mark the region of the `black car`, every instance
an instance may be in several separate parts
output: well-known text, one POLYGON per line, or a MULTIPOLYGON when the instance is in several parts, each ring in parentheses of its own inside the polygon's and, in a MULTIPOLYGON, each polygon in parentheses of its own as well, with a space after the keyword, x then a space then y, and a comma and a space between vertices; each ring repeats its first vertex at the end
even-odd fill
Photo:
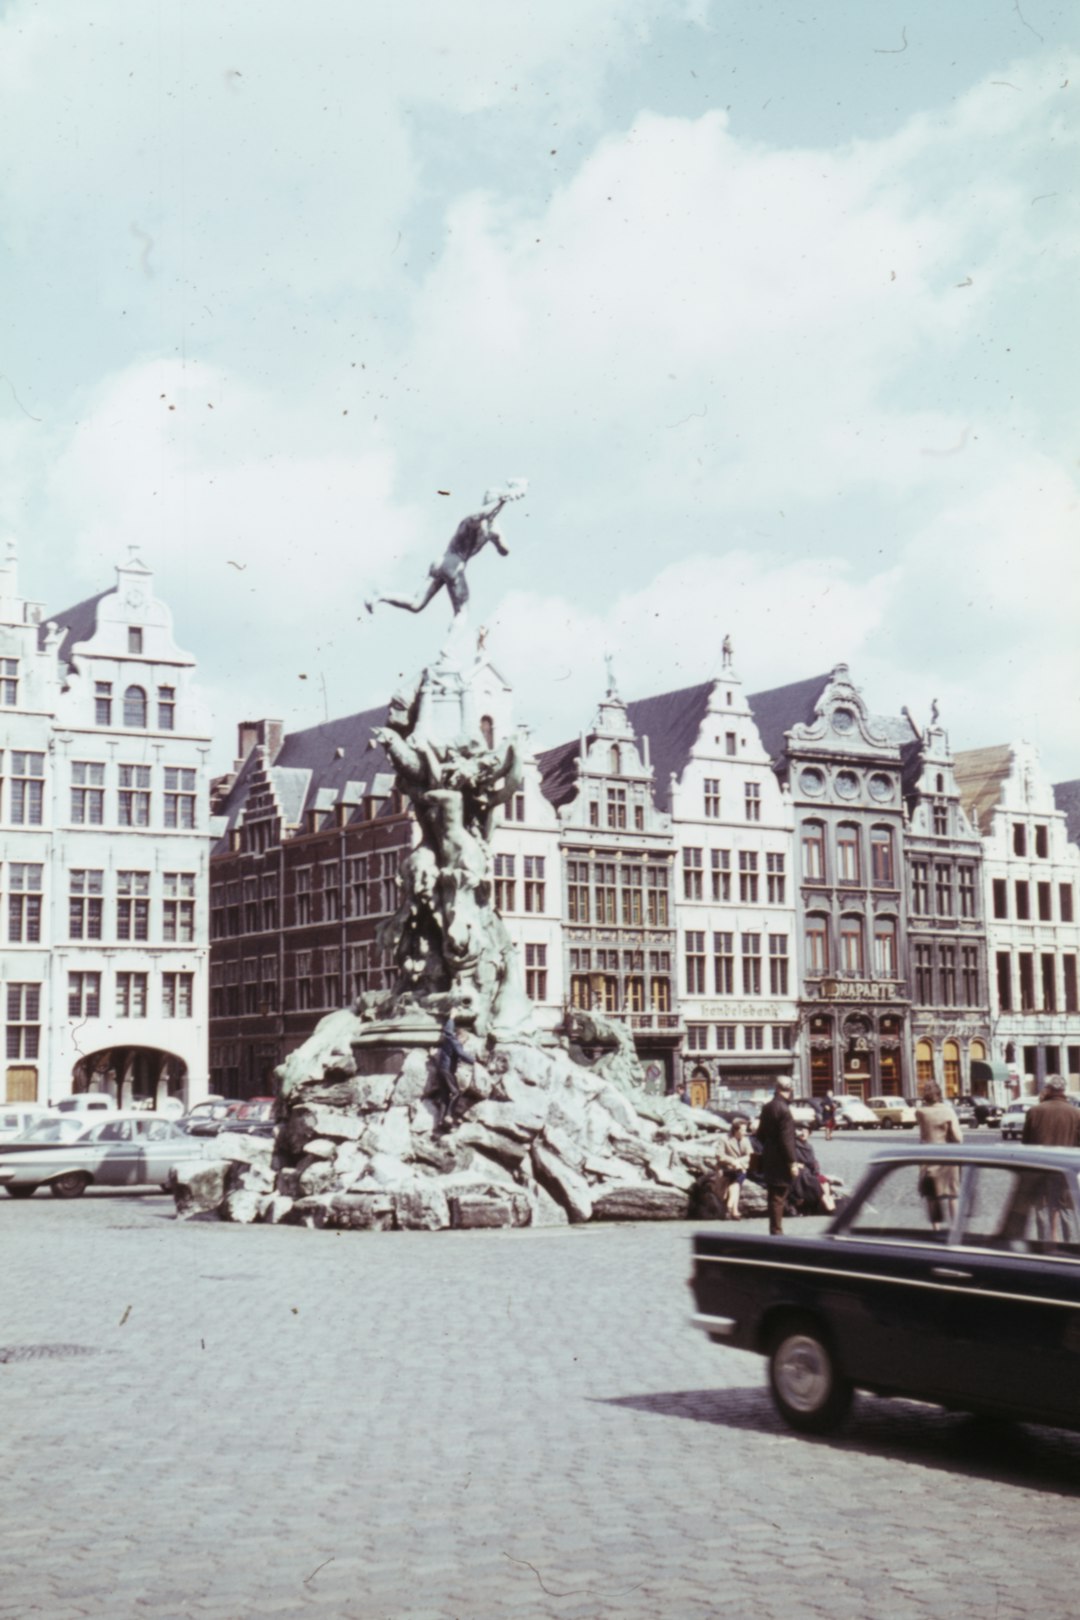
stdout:
POLYGON ((963 1410, 1080 1429, 1080 1154, 1068 1149, 1003 1146, 985 1149, 923 1145, 874 1157, 845 1208, 821 1235, 804 1238, 704 1232, 693 1239, 694 1322, 716 1343, 765 1355, 776 1406, 794 1429, 820 1432, 837 1425, 848 1411, 854 1387, 963 1410))

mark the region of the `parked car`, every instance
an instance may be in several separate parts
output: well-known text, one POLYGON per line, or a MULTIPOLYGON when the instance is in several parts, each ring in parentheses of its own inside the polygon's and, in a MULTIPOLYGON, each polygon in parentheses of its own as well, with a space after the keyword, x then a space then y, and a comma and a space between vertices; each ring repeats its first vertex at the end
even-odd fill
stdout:
POLYGON ((973 1104, 969 1098, 955 1098, 949 1099, 959 1122, 962 1128, 967 1129, 974 1128, 978 1122, 973 1104))
POLYGON ((48 1113, 40 1116, 21 1136, 0 1142, 0 1152, 22 1152, 49 1143, 74 1141, 86 1132, 88 1125, 85 1117, 71 1114, 48 1113))
POLYGON ((104 1093, 89 1092, 76 1094, 58 1099, 52 1106, 56 1112, 86 1115, 98 1115, 113 1114, 119 1112, 116 1102, 108 1095, 104 1093))
POLYGON ((233 1115, 242 1105, 240 1099, 227 1099, 218 1097, 206 1099, 195 1105, 180 1121, 181 1127, 189 1134, 196 1136, 212 1136, 218 1133, 227 1119, 233 1115))
POLYGON ((793 1098, 790 1107, 792 1116, 797 1125, 804 1126, 811 1131, 820 1127, 822 1122, 819 1105, 814 1098, 793 1098))
POLYGON ((836 1122, 838 1129, 877 1129, 880 1123, 877 1117, 860 1098, 842 1094, 836 1098, 837 1111, 836 1122))
POLYGON ((50 1112, 44 1105, 32 1103, 9 1103, 0 1107, 0 1142, 14 1140, 20 1137, 40 1119, 50 1112))
POLYGON ((959 1194, 948 1230, 934 1230, 921 1188, 927 1146, 915 1145, 873 1158, 848 1203, 823 1234, 805 1238, 719 1231, 692 1238, 694 1321, 714 1343, 764 1355, 776 1405, 792 1428, 824 1432, 845 1418, 854 1388, 1024 1421, 1080 1428, 1080 1337, 1075 1332, 1080 1300, 1080 1156, 1066 1148, 933 1146, 935 1166, 956 1167, 959 1194))
POLYGON ((916 1123, 915 1109, 902 1098, 894 1095, 894 1097, 873 1097, 867 1100, 867 1106, 875 1115, 882 1128, 913 1128, 916 1123))
POLYGON ((1002 1141, 1021 1139, 1026 1113, 1037 1104, 1038 1099, 1034 1097, 1017 1099, 1007 1106, 1001 1118, 1001 1131, 1002 1141))
POLYGON ((270 1097, 251 1098, 239 1105, 233 1113, 221 1123, 221 1133, 241 1133, 268 1136, 272 1136, 276 1127, 274 1121, 275 1098, 270 1097))
POLYGON ((997 1127, 1000 1123, 1003 1112, 1002 1106, 982 1097, 968 1097, 963 1100, 970 1105, 974 1116, 974 1122, 976 1126, 985 1125, 992 1128, 997 1127))
POLYGON ((43 1184, 58 1198, 74 1198, 82 1195, 88 1186, 127 1187, 158 1185, 166 1189, 173 1166, 208 1156, 209 1144, 190 1137, 168 1118, 143 1112, 119 1112, 92 1124, 74 1141, 39 1145, 27 1151, 0 1153, 0 1185, 14 1198, 30 1197, 43 1184))

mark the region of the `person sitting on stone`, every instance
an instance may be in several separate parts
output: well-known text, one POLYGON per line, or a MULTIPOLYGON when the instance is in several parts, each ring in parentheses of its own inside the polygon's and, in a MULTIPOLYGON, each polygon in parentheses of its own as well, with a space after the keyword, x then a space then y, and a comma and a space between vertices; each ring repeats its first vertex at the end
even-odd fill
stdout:
POLYGON ((799 1127, 796 1131, 796 1157, 799 1167, 798 1172, 793 1182, 786 1213, 794 1215, 817 1215, 835 1212, 836 1203, 827 1177, 823 1174, 806 1127, 799 1127))
POLYGON ((441 1110, 435 1129, 440 1130, 448 1129, 456 1122, 463 1109, 462 1093, 455 1077, 459 1063, 474 1065, 476 1061, 458 1038, 455 1018, 452 1012, 445 1021, 435 1053, 435 1070, 437 1085, 435 1099, 441 1110))
POLYGON ((737 1118, 732 1121, 729 1135, 721 1140, 719 1167, 723 1185, 724 1219, 740 1220, 740 1193, 750 1165, 751 1145, 746 1119, 737 1118))

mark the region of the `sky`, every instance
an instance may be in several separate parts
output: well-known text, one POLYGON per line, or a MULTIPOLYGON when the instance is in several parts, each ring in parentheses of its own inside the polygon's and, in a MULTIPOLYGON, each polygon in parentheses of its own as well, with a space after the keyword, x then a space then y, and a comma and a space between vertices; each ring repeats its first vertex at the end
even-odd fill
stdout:
POLYGON ((605 651, 628 700, 711 678, 726 632, 750 692, 847 665, 875 711, 926 716, 935 697, 955 749, 1028 738, 1056 781, 1080 776, 1080 415, 1078 123, 1080 12, 1046 0, 498 0, 48 0, 0 1, 0 537, 17 540, 23 593, 56 611, 110 586, 132 546, 152 570, 215 714, 215 768, 227 768, 238 721, 275 715, 291 730, 381 703, 434 657, 447 632, 445 595, 418 616, 361 606, 375 587, 412 596, 458 524, 493 483, 525 476, 529 494, 503 514, 507 559, 488 548, 471 564, 468 637, 478 629, 540 747, 587 728, 605 684, 605 651))

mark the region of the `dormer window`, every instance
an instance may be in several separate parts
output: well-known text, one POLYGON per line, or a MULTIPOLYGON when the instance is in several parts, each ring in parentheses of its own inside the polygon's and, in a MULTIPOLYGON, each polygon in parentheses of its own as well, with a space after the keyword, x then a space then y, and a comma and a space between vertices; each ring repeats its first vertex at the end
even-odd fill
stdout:
POLYGON ((124 726, 130 728, 145 728, 147 724, 147 695, 143 688, 133 685, 126 689, 124 695, 124 726))
POLYGON ((143 652, 143 628, 136 626, 129 626, 127 634, 128 644, 127 650, 129 655, 141 656, 143 652))

